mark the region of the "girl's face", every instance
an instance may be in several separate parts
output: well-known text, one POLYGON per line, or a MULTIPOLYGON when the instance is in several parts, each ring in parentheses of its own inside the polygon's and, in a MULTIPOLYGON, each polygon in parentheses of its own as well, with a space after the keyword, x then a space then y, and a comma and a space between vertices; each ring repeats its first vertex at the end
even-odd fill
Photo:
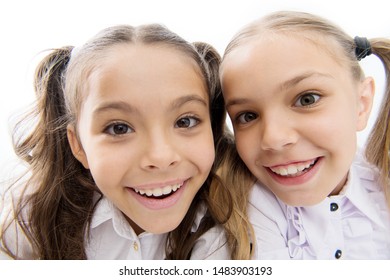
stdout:
MULTIPOLYGON (((306 206, 318 203, 330 194, 338 194, 346 182, 347 174, 356 151, 356 132, 364 128, 371 108, 372 96, 374 91, 372 78, 368 78, 362 82, 357 82, 352 79, 349 68, 324 48, 310 41, 291 36, 279 36, 271 38, 254 39, 236 48, 223 61, 221 75, 227 110, 232 121, 239 154, 252 173, 286 204, 297 206, 306 206)), ((334 43, 333 53, 342 53, 334 43)))
POLYGON ((179 51, 166 46, 124 44, 113 47, 103 59, 104 63, 90 74, 85 85, 84 99, 78 121, 77 131, 78 140, 74 128, 69 127, 68 136, 74 155, 91 172, 96 184, 105 196, 109 199, 122 211, 137 234, 144 231, 159 233, 167 232, 176 228, 182 220, 196 194, 208 176, 214 160, 214 148, 209 111, 209 100, 207 90, 196 63, 179 51))

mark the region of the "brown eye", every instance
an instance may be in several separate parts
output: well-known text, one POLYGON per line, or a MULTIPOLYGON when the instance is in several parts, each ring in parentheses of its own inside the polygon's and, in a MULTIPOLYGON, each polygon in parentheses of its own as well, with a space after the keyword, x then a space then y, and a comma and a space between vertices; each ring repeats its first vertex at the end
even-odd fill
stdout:
POLYGON ((199 122, 200 121, 196 118, 192 117, 184 117, 182 118, 181 118, 176 122, 175 127, 182 128, 190 128, 196 126, 199 122))
POLYGON ((112 124, 108 126, 105 130, 105 132, 111 135, 121 135, 129 133, 134 131, 133 130, 133 129, 126 124, 122 123, 115 123, 117 124, 112 124))

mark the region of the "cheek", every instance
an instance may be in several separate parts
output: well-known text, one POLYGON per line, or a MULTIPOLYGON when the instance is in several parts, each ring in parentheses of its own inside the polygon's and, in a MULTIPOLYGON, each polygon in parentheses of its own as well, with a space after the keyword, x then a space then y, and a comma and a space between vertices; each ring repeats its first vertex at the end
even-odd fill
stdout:
POLYGON ((214 146, 213 141, 211 141, 204 145, 203 153, 201 150, 197 155, 198 159, 198 160, 201 164, 203 166, 202 170, 206 173, 208 174, 210 171, 214 162, 215 158, 215 150, 214 146))
POLYGON ((187 144, 185 148, 187 152, 189 158, 198 168, 202 173, 209 173, 214 162, 215 158, 215 150, 214 146, 212 132, 208 133, 205 133, 202 137, 198 137, 191 140, 191 142, 187 144))
POLYGON ((214 147, 213 149, 205 150, 203 153, 199 154, 198 155, 197 163, 198 169, 199 169, 201 174, 203 174, 203 179, 205 180, 209 174, 212 168, 215 158, 215 152, 214 147))
POLYGON ((247 164, 250 162, 252 157, 255 157, 257 146, 259 144, 256 140, 255 142, 253 136, 251 133, 245 132, 246 133, 241 132, 235 134, 235 138, 236 142, 237 150, 242 160, 247 164))
POLYGON ((127 160, 127 155, 119 150, 115 149, 111 149, 100 146, 99 147, 91 145, 89 150, 87 150, 87 156, 89 164, 89 168, 95 182, 99 189, 103 190, 108 188, 112 185, 115 185, 120 182, 121 176, 119 175, 123 173, 123 167, 128 167, 131 161, 127 160))
POLYGON ((333 115, 316 119, 311 120, 317 125, 311 126, 311 136, 313 140, 320 141, 327 144, 325 145, 332 145, 336 147, 343 148, 349 145, 350 146, 355 144, 356 140, 356 119, 348 112, 343 112, 339 113, 334 113, 333 115))

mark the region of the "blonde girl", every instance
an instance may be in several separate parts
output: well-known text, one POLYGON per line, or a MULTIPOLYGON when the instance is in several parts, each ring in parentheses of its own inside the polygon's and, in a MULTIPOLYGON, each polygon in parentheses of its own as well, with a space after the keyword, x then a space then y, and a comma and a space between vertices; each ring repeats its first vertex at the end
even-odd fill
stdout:
POLYGON ((35 82, 37 101, 34 110, 19 123, 15 130, 15 150, 18 156, 28 164, 27 181, 19 180, 7 190, 1 217, 1 249, 3 258, 26 259, 217 259, 238 258, 240 250, 235 235, 224 231, 221 225, 229 220, 232 204, 230 193, 219 181, 215 174, 223 146, 225 116, 223 100, 218 79, 219 55, 211 46, 203 43, 190 44, 163 26, 153 24, 136 27, 124 25, 111 27, 102 31, 80 48, 66 47, 54 50, 42 60, 36 71, 35 82))
MULTIPOLYGON (((249 206, 247 211, 255 233, 254 258, 263 259, 390 259, 390 225, 389 204, 390 88, 389 84, 390 54, 390 41, 384 38, 368 39, 361 37, 352 38, 331 22, 311 14, 299 12, 276 12, 252 23, 242 29, 227 46, 220 69, 223 93, 227 110, 232 120, 238 154, 247 167, 236 168, 246 180, 252 179, 249 170, 258 181, 253 185, 244 183, 241 188, 243 198, 249 193, 249 206), (363 73, 358 61, 371 54, 376 55, 384 64, 387 79, 385 96, 376 122, 363 152, 358 149, 356 132, 365 129, 369 117, 374 96, 374 80, 363 73)), ((235 176, 237 182, 237 172, 229 172, 230 164, 226 164, 225 177, 235 176)))

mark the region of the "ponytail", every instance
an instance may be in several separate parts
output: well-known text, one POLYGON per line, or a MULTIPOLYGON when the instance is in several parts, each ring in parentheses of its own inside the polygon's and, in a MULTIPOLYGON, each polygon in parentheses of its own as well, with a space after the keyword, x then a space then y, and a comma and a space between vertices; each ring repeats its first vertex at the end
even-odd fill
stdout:
POLYGON ((25 129, 25 124, 30 124, 30 120, 36 121, 36 125, 25 138, 14 139, 14 149, 19 158, 28 163, 31 176, 26 186, 30 186, 33 188, 30 196, 26 196, 24 201, 18 204, 15 218, 32 244, 34 251, 39 259, 86 259, 84 244, 85 230, 90 219, 93 207, 94 184, 88 170, 84 169, 72 154, 68 143, 66 131, 69 118, 64 97, 63 77, 70 59, 72 47, 65 47, 60 49, 55 49, 41 61, 36 70, 34 84, 37 100, 35 109, 17 124, 13 135, 18 135, 19 129, 25 129), (21 219, 22 209, 28 204, 29 209, 27 223, 21 219))
MULTIPOLYGON (((29 164, 34 165, 42 160, 47 160, 47 154, 50 150, 45 147, 54 147, 53 143, 55 143, 57 138, 61 138, 59 133, 61 125, 61 119, 65 114, 65 110, 62 83, 62 74, 70 58, 71 48, 58 49, 54 51, 42 60, 36 69, 34 83, 34 87, 37 99, 36 107, 27 117, 39 121, 32 132, 24 139, 13 139, 15 151, 18 156, 29 164)), ((16 125, 13 135, 18 135, 19 129, 27 129, 23 126, 28 118, 26 117, 16 125)))
POLYGON ((389 169, 390 137, 390 40, 386 39, 371 39, 370 42, 372 50, 372 53, 379 57, 383 63, 385 69, 386 79, 386 85, 384 97, 377 119, 367 141, 366 154, 367 159, 378 167, 381 173, 381 179, 389 206, 390 206, 390 180, 389 169))

